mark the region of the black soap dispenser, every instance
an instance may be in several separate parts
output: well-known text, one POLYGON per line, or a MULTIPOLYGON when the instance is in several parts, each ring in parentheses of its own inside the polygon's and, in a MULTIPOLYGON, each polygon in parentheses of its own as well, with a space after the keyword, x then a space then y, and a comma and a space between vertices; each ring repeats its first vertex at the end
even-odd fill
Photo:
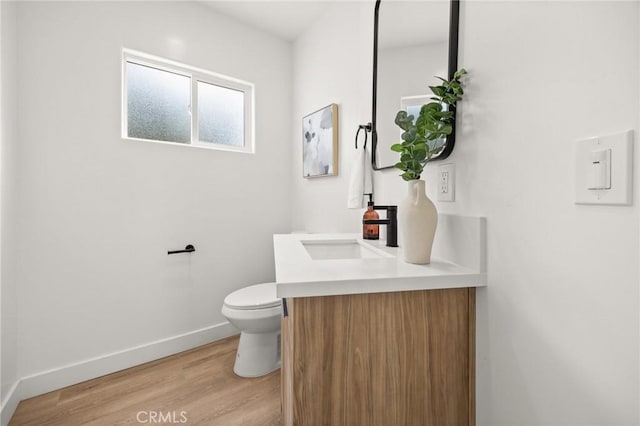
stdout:
MULTIPOLYGON (((374 240, 379 240, 379 224, 363 224, 363 239, 374 240)), ((363 216, 363 221, 368 220, 375 220, 379 219, 379 215, 374 209, 374 203, 372 200, 372 194, 366 194, 369 196, 369 200, 367 204, 367 209, 363 216)))

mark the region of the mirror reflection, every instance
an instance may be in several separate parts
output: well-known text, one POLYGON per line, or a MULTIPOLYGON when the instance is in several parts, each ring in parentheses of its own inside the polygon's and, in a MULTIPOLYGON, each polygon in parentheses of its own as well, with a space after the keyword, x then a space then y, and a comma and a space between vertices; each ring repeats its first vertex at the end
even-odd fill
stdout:
POLYGON ((413 1, 379 0, 377 18, 377 65, 375 86, 374 111, 375 165, 376 169, 392 167, 398 160, 398 153, 390 151, 390 146, 400 141, 401 129, 393 123, 398 110, 404 110, 416 117, 421 106, 428 102, 432 94, 428 87, 441 83, 435 76, 448 77, 450 22, 450 0, 413 1))

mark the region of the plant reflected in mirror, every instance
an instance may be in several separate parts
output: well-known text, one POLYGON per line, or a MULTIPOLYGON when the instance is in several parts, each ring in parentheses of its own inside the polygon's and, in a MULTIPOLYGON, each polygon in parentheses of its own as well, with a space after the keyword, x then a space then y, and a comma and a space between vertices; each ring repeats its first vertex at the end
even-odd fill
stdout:
POLYGON ((452 133, 455 120, 455 107, 458 101, 462 100, 464 92, 460 79, 467 74, 466 69, 461 69, 455 72, 452 80, 447 80, 441 77, 435 77, 443 82, 437 86, 428 86, 434 95, 429 99, 433 101, 422 105, 417 119, 403 110, 396 112, 395 124, 403 130, 401 137, 402 141, 391 146, 391 150, 400 153, 400 160, 394 166, 404 172, 400 176, 406 181, 419 179, 426 163, 434 156, 438 155, 444 148, 446 137, 452 133))

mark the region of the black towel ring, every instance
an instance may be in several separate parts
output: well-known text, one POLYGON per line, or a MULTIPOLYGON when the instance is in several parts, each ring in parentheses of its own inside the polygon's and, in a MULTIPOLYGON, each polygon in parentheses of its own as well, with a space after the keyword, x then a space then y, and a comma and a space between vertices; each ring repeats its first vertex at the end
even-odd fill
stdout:
POLYGON ((372 128, 372 124, 370 123, 365 124, 367 125, 359 125, 356 133, 355 140, 355 145, 356 151, 358 148, 358 137, 361 130, 365 130, 364 136, 365 135, 364 145, 364 149, 366 149, 368 137, 368 132, 371 132, 372 128))

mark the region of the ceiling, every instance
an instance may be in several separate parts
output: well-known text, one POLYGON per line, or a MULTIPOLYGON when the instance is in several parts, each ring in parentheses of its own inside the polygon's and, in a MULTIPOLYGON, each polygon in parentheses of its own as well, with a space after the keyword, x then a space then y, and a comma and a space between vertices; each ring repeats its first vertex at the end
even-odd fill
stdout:
MULTIPOLYGON (((203 0, 201 2, 215 11, 249 25, 275 35, 288 41, 294 41, 308 28, 333 4, 352 0, 203 0)), ((448 41, 449 10, 449 0, 384 0, 380 7, 380 48, 386 48, 448 41)), ((375 0, 355 0, 370 3, 373 11, 375 0)))
POLYGON ((293 41, 305 31, 328 7, 333 1, 303 0, 278 1, 264 0, 259 1, 229 0, 219 1, 202 1, 202 3, 220 13, 234 18, 240 21, 273 34, 288 41, 293 41))

